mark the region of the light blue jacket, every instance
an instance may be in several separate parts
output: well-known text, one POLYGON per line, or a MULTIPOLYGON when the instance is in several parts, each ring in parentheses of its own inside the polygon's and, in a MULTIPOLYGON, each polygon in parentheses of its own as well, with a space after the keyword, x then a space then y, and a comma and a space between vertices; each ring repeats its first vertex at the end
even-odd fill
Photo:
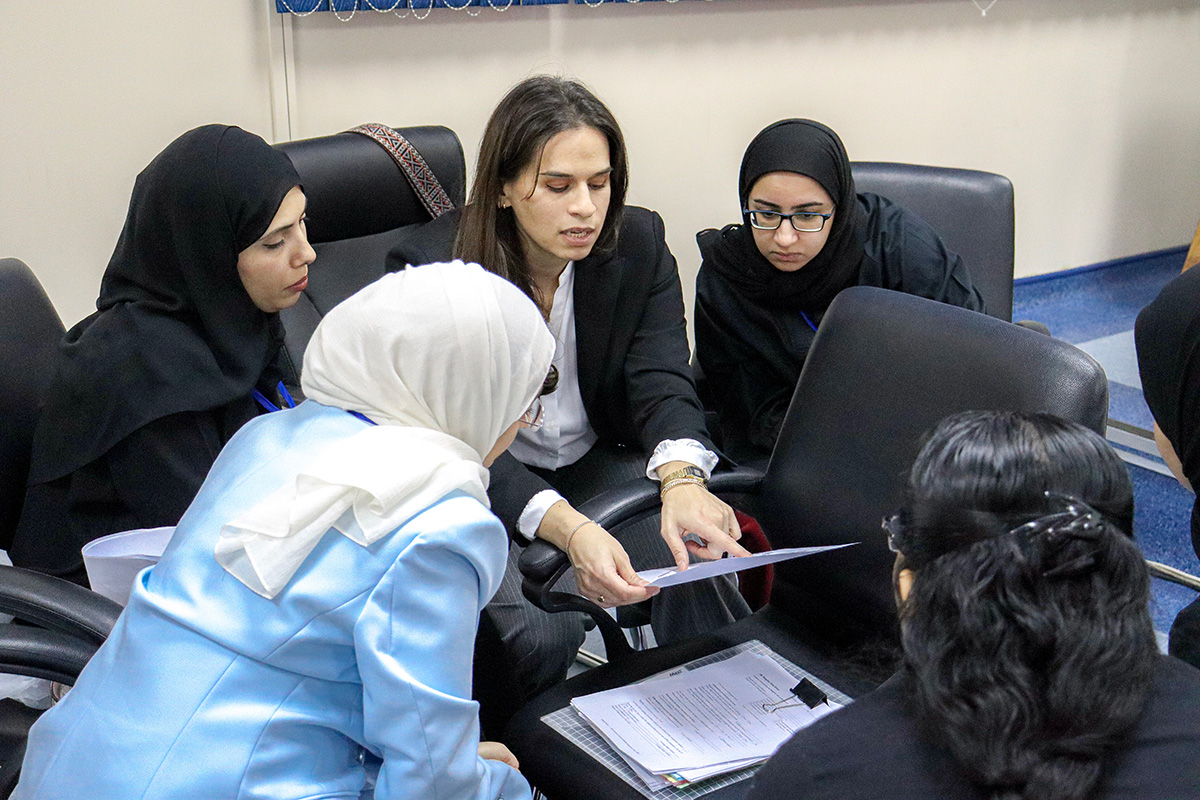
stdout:
POLYGON ((128 605, 112 633, 65 699, 46 713, 32 729, 17 800, 247 799, 357 798, 364 784, 363 748, 383 758, 375 796, 382 799, 529 798, 529 784, 510 766, 478 758, 478 708, 470 698, 473 648, 480 611, 499 585, 506 561, 507 537, 498 520, 474 498, 454 492, 367 548, 334 530, 327 533, 284 590, 270 601, 254 593, 218 566, 213 553, 221 526, 288 481, 331 443, 360 431, 367 424, 345 412, 308 401, 295 408, 258 418, 246 425, 223 450, 158 566, 139 575, 128 605))

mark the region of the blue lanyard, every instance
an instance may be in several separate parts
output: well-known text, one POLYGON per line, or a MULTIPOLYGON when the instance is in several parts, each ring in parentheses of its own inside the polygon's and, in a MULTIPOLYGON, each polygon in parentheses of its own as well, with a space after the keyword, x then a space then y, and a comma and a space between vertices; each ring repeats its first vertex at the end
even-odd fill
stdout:
MULTIPOLYGON (((254 398, 267 412, 274 412, 282 409, 273 403, 256 388, 251 392, 254 398)), ((277 388, 289 408, 295 408, 295 401, 281 380, 277 385, 277 388)), ((373 426, 378 424, 361 413, 356 411, 347 411, 352 415, 373 426)))
POLYGON ((815 332, 818 330, 818 326, 815 324, 813 322, 806 312, 801 311, 801 315, 810 328, 815 332))
MULTIPOLYGON (((281 408, 273 403, 256 388, 252 392, 253 397, 266 411, 271 412, 279 411, 281 408)), ((293 398, 285 387, 283 381, 278 381, 277 388, 289 408, 294 408, 296 404, 293 398)))

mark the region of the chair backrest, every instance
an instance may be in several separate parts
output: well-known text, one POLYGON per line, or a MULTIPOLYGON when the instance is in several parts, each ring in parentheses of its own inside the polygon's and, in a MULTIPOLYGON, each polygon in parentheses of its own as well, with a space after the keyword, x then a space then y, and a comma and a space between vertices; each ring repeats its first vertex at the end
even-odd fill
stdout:
POLYGON ((950 250, 962 258, 983 298, 989 315, 1011 322, 1012 309, 1014 258, 1014 200, 1012 183, 1004 176, 983 171, 886 162, 853 162, 851 166, 857 191, 881 195, 909 210, 930 224, 950 250))
MULTIPOLYGON (((336 304, 384 274, 385 255, 407 227, 430 220, 430 216, 391 155, 372 139, 357 133, 343 133, 276 144, 290 157, 299 174, 308 200, 308 237, 318 255, 309 272, 309 283, 299 303, 281 313, 288 349, 298 367, 301 362, 303 352, 320 319, 336 304)), ((465 195, 465 161, 460 141, 453 131, 440 125, 396 128, 421 154, 455 204, 462 205, 465 195)))
POLYGON ((1045 411, 1103 433, 1108 403, 1107 381, 1099 363, 1074 346, 1013 324, 918 297, 871 287, 853 287, 840 294, 829 308, 807 358, 763 482, 758 520, 775 548, 861 541, 858 546, 776 565, 770 605, 809 622, 844 626, 850 639, 893 631, 895 618, 891 579, 893 559, 880 528, 882 516, 895 511, 923 434, 950 413, 968 410, 1045 411))
POLYGON ((40 402, 52 376, 58 344, 64 333, 63 324, 49 299, 31 270, 21 260, 0 258, 0 373, 3 377, 0 381, 0 549, 7 550, 11 543, 22 505, 28 471, 32 437, 40 402))

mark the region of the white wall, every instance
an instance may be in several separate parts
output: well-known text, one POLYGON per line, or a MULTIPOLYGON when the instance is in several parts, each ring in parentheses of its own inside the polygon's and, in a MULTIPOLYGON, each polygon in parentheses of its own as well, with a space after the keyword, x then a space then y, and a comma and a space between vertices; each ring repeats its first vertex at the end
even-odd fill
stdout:
POLYGON ((244 0, 130 0, 118 3, 73 2, 59 3, 0 0, 0 45, 4 73, 0 81, 0 257, 19 257, 33 268, 68 326, 93 311, 100 279, 121 229, 136 174, 171 140, 192 127, 211 122, 236 124, 269 137, 272 129, 266 41, 270 18, 261 3, 244 0))
MULTIPOLYGON (((438 123, 453 127, 463 140, 470 166, 487 115, 506 88, 531 73, 550 71, 580 78, 610 104, 626 131, 632 162, 631 201, 660 210, 689 295, 698 261, 692 234, 736 219, 736 174, 742 151, 756 130, 781 116, 812 116, 840 131, 853 158, 920 162, 1000 171, 1014 180, 1017 193, 1017 274, 1055 270, 1186 243, 1200 218, 1200 4, 1190 0, 999 0, 985 18, 968 0, 691 0, 677 4, 528 7, 477 15, 438 10, 424 21, 362 11, 348 24, 323 13, 271 25, 291 28, 292 81, 289 126, 293 137, 323 135, 369 120, 398 125, 438 123), (747 75, 754 70, 775 76, 759 89, 747 75)), ((203 13, 179 0, 127 0, 125 4, 36 10, 37 4, 0 0, 0 46, 24 78, 17 87, 0 81, 0 252, 31 262, 69 323, 89 310, 136 172, 174 135, 200 122, 222 120, 271 136, 271 60, 264 1, 205 0, 203 13)))

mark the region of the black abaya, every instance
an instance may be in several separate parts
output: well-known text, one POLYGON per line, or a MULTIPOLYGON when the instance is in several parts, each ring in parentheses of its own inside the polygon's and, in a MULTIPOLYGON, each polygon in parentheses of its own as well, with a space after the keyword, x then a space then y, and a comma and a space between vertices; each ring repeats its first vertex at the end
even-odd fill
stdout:
MULTIPOLYGON (((1180 461, 1184 475, 1195 489, 1200 488, 1200 269, 1192 269, 1172 280, 1152 303, 1142 310, 1137 319, 1135 333, 1139 372, 1146 401, 1158 426, 1172 445, 1180 461)), ((1170 653, 1200 668, 1200 600, 1196 600, 1180 612, 1170 631, 1170 653)), ((1191 517, 1191 537, 1195 551, 1200 557, 1200 499, 1193 506, 1191 517)))
POLYGON ((745 210, 750 190, 761 176, 773 172, 793 172, 811 177, 827 191, 835 206, 829 237, 819 253, 795 273, 779 271, 759 252, 746 214, 741 224, 703 231, 696 235, 702 257, 696 292, 696 352, 718 411, 723 448, 733 459, 752 459, 768 455, 773 447, 817 326, 836 294, 851 285, 875 286, 917 295, 977 311, 984 311, 983 301, 960 257, 948 250, 934 231, 921 219, 876 194, 856 194, 847 155, 835 131, 811 120, 786 120, 765 128, 751 143, 742 162, 739 197, 745 210))
POLYGON ((210 125, 188 132, 171 144, 137 177, 124 229, 103 277, 96 312, 70 329, 62 341, 55 374, 35 431, 27 496, 9 556, 18 565, 85 582, 80 547, 93 538, 125 529, 175 524, 190 502, 224 442, 258 410, 250 394, 257 386, 267 391, 280 379, 295 377, 285 360, 279 316, 258 310, 237 274, 238 254, 264 234, 287 193, 300 181, 287 156, 237 127, 210 125))

